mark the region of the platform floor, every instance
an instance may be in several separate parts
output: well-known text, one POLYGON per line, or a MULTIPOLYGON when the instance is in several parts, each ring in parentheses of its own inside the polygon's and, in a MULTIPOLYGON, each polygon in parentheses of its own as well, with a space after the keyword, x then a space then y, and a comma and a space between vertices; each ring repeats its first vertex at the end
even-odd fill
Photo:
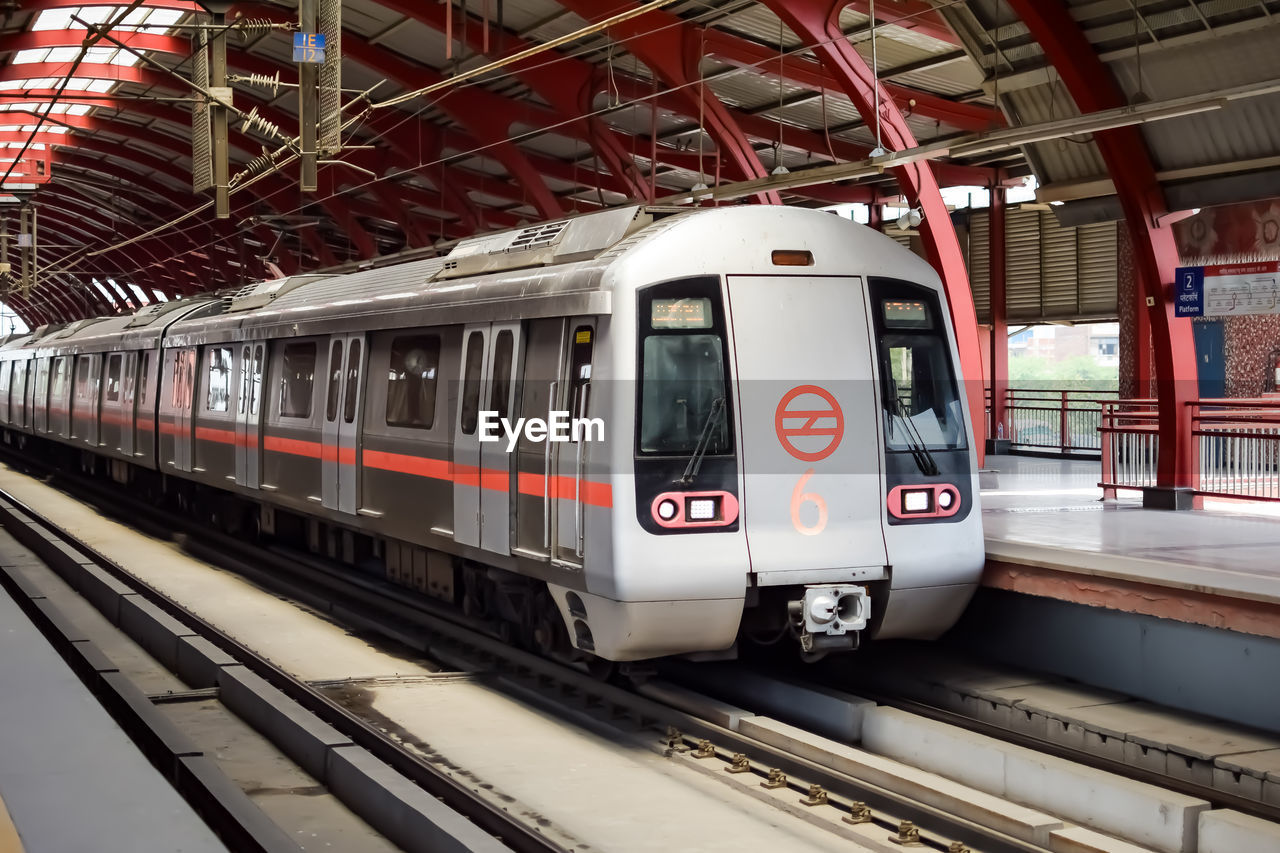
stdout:
POLYGON ((143 756, 4 589, 0 587, 0 850, 30 853, 134 853, 145 850, 182 851, 186 853, 226 853, 226 849, 207 826, 143 756))
POLYGON ((1099 461, 988 455, 981 489, 988 561, 986 585, 1061 598, 1068 594, 1083 602, 1115 607, 1118 597, 1140 602, 1148 590, 1158 587, 1171 593, 1167 600, 1143 603, 1154 614, 1270 636, 1280 636, 1276 607, 1280 607, 1280 508, 1264 503, 1205 500, 1205 509, 1179 512, 1143 509, 1139 492, 1120 492, 1119 499, 1103 501, 1099 461))

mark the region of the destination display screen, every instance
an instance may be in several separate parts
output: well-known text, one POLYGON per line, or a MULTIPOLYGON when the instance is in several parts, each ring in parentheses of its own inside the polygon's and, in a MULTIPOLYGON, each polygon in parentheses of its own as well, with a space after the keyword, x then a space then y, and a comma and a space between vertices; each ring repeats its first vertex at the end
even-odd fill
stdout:
POLYGON ((654 299, 651 304, 651 328, 657 330, 707 329, 712 327, 711 299, 705 298, 654 299))
POLYGON ((930 329, 932 324, 928 307, 925 302, 917 300, 908 300, 886 299, 881 301, 884 326, 888 329, 930 329))

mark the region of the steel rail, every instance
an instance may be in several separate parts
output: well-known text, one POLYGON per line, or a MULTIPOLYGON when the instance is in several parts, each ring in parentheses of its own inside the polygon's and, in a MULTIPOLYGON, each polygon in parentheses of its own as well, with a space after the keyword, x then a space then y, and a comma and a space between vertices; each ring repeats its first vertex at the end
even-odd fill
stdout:
MULTIPOLYGON (((872 822, 893 836, 904 819, 917 825, 925 847, 947 852, 956 841, 987 853, 1029 853, 1043 848, 884 787, 847 775, 822 764, 602 680, 569 665, 517 649, 459 612, 416 593, 306 555, 260 547, 121 493, 109 483, 38 465, 41 469, 57 471, 52 484, 73 490, 81 500, 92 494, 94 507, 130 526, 168 539, 179 533, 189 554, 322 611, 349 627, 365 629, 438 657, 473 661, 506 677, 506 683, 535 702, 596 708, 614 718, 630 718, 649 734, 651 746, 671 754, 701 748, 727 768, 738 754, 750 756, 750 771, 763 782, 773 769, 785 773, 789 790, 804 796, 815 783, 827 792, 831 805, 846 811, 856 802, 872 808, 872 822)), ((338 730, 363 746, 357 735, 377 743, 384 735, 339 706, 353 728, 338 730)), ((431 766, 396 746, 395 754, 383 759, 403 772, 431 766)), ((293 698, 309 710, 333 703, 305 684, 293 698)), ((285 692, 293 678, 265 661, 262 677, 285 692)), ((163 607, 177 618, 191 618, 181 606, 162 595, 163 607)), ((239 658, 239 644, 227 637, 227 652, 239 658)), ((115 573, 133 577, 99 554, 115 573)), ((9 448, 0 445, 0 455, 14 456, 9 448)), ((77 547, 92 554, 93 548, 80 542, 77 547)), ((23 456, 22 465, 32 466, 30 456, 23 456)))

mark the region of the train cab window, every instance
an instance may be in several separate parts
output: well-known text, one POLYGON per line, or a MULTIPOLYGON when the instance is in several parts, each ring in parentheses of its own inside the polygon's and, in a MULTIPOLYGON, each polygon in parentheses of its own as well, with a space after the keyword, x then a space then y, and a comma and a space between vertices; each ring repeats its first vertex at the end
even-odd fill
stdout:
POLYGON ((696 451, 704 431, 709 430, 704 453, 713 456, 733 453, 733 444, 726 365, 727 353, 719 280, 712 277, 670 282, 652 286, 640 291, 640 407, 636 449, 640 455, 687 455, 696 451))
POLYGON ((121 367, 123 356, 117 353, 109 356, 107 364, 107 369, 105 395, 108 402, 118 402, 121 394, 121 367))
POLYGON ((490 409, 496 412, 498 419, 506 419, 509 414, 514 348, 514 336, 512 330, 500 330, 497 335, 494 352, 490 401, 490 409))
POLYGON ((316 361, 316 343, 291 343, 284 346, 282 356, 282 369, 280 399, 280 413, 282 417, 310 418, 316 361))
POLYGON ((331 421, 336 419, 341 386, 342 372, 342 361, 343 345, 341 341, 336 340, 332 343, 329 361, 329 376, 327 389, 326 420, 331 421))
POLYGON ((387 392, 386 425, 429 429, 433 427, 436 402, 437 377, 441 345, 440 338, 432 334, 394 337, 391 345, 387 392))
POLYGON ((345 423, 352 423, 355 415, 359 384, 362 346, 360 339, 353 339, 348 348, 346 379, 343 410, 343 419, 345 423))
POLYGON ((463 379, 463 390, 460 417, 460 430, 464 435, 474 435, 478 422, 484 341, 484 335, 478 331, 472 331, 467 339, 463 379))
POLYGON ((206 402, 207 410, 211 412, 225 412, 229 410, 229 401, 231 382, 232 349, 228 347, 211 347, 206 349, 208 376, 208 386, 206 402))
POLYGON ((873 278, 869 280, 872 309, 878 341, 882 404, 884 411, 886 445, 889 451, 910 451, 921 446, 931 450, 961 449, 967 447, 965 427, 950 355, 949 340, 940 314, 941 306, 935 291, 920 286, 894 280, 873 278))

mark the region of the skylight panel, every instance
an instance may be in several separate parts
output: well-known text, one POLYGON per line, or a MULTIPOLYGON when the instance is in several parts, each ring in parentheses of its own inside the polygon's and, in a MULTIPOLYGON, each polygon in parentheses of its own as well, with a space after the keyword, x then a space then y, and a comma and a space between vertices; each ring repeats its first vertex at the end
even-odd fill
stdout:
POLYGON ((69 115, 79 116, 87 114, 90 109, 90 105, 80 104, 67 105, 65 111, 69 115))
POLYGON ((64 30, 73 27, 72 16, 79 11, 74 8, 67 9, 51 9, 43 11, 37 18, 32 27, 33 31, 50 30, 64 30))
POLYGON ((153 289, 152 291, 155 296, 157 301, 161 302, 165 302, 169 301, 167 297, 159 290, 153 289))
MULTIPOLYGON (((102 64, 109 64, 118 49, 110 47, 91 47, 84 53, 84 60, 87 63, 102 64)), ((69 59, 74 59, 80 50, 76 49, 68 49, 73 53, 69 59)))
POLYGON ((86 91, 98 93, 107 93, 113 90, 116 84, 116 81, 104 79, 98 79, 92 81, 85 87, 86 91))
POLYGON ((110 64, 127 67, 135 66, 140 60, 140 57, 136 53, 121 49, 109 60, 110 64))
POLYGON ((12 65, 25 64, 44 62, 46 57, 50 51, 47 49, 25 49, 17 52, 12 61, 12 65))
POLYGON ((127 285, 133 292, 136 296, 138 301, 141 306, 146 306, 152 302, 141 288, 134 284, 128 283, 127 285))
POLYGON ((146 20, 147 26, 158 26, 167 27, 171 26, 181 19, 185 13, 179 10, 169 9, 154 9, 146 20))
POLYGON ((107 6, 87 6, 79 9, 77 16, 86 21, 92 24, 98 24, 105 23, 109 21, 119 13, 117 7, 107 6))
POLYGON ((91 280, 91 284, 99 290, 103 297, 107 299, 112 306, 117 306, 118 302, 117 298, 95 278, 91 280))
POLYGON ((24 89, 33 88, 28 85, 28 80, 5 80, 0 82, 0 90, 24 89))
MULTIPOLYGON (((74 61, 80 55, 80 49, 75 47, 59 47, 49 49, 46 58, 42 61, 53 63, 65 63, 74 61)), ((90 58, 85 61, 93 61, 90 58)))

